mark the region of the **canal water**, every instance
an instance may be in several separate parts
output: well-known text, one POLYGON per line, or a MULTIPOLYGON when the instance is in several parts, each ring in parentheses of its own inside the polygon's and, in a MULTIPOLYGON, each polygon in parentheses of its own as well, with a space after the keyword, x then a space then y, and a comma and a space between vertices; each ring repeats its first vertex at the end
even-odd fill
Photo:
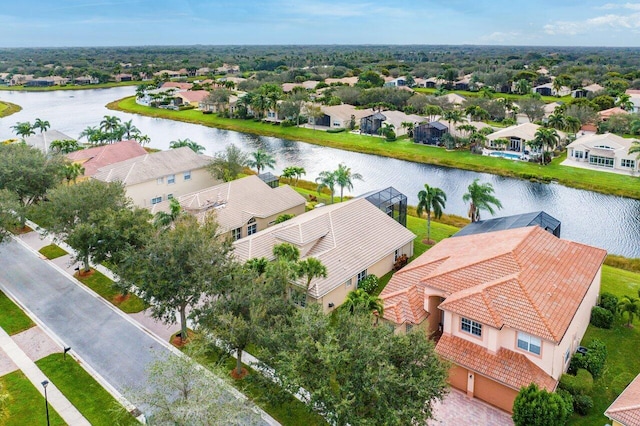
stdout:
MULTIPOLYGON (((291 165, 303 166, 307 172, 305 179, 314 180, 322 170, 334 170, 340 163, 345 163, 354 172, 362 174, 364 181, 354 181, 353 195, 392 186, 407 195, 410 204, 417 204, 417 194, 425 183, 441 188, 447 195, 446 213, 466 216, 467 207, 461 199, 468 185, 476 178, 492 184, 504 207, 497 215, 508 215, 543 210, 562 221, 562 237, 603 248, 612 253, 632 257, 640 257, 640 201, 569 188, 556 184, 543 184, 486 174, 415 163, 382 157, 339 150, 305 143, 222 130, 191 124, 112 111, 105 108, 106 103, 135 94, 134 86, 97 90, 36 92, 0 91, 0 99, 18 104, 24 109, 18 113, 0 119, 0 140, 15 137, 10 126, 20 121, 33 121, 37 118, 50 121, 52 127, 76 139, 86 126, 98 126, 104 115, 115 115, 125 121, 132 120, 134 125, 151 138, 149 146, 166 150, 172 140, 189 138, 206 147, 206 154, 212 154, 232 143, 247 151, 262 148, 274 155, 277 161, 274 173, 278 174, 284 168, 291 165)), ((489 218, 488 213, 483 212, 483 218, 489 218)))

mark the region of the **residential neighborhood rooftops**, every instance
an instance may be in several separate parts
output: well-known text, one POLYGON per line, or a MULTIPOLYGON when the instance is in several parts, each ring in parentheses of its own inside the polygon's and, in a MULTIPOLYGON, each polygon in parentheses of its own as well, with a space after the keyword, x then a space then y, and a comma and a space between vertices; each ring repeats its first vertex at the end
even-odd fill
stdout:
POLYGON ((495 218, 473 222, 463 228, 452 237, 454 237, 491 232, 537 225, 560 238, 560 228, 561 222, 543 211, 538 211, 503 217, 495 218))
MULTIPOLYGON (((542 127, 533 123, 523 123, 518 125, 512 126, 502 129, 490 134, 486 137, 491 141, 498 139, 503 138, 509 139, 513 137, 526 141, 534 140, 536 132, 542 127)), ((565 132, 557 131, 559 135, 562 139, 566 138, 565 132)))
POLYGON ((51 142, 58 140, 75 140, 75 139, 57 130, 48 130, 43 132, 24 138, 24 142, 28 145, 38 149, 48 154, 51 142))
POLYGON ((638 375, 626 388, 609 407, 604 414, 610 419, 618 422, 624 426, 635 426, 640 425, 640 375, 638 375))
MULTIPOLYGON (((177 198, 182 208, 186 211, 198 215, 203 215, 213 210, 216 214, 216 218, 223 231, 226 232, 244 225, 253 217, 265 218, 286 210, 305 204, 305 198, 287 185, 272 188, 265 183, 257 176, 252 175, 181 196, 177 198)), ((153 214, 159 211, 169 212, 171 203, 167 200, 153 206, 151 210, 153 214)))
POLYGON ((181 148, 166 150, 153 153, 116 163, 100 168, 92 178, 107 182, 120 181, 125 185, 132 185, 150 180, 159 178, 167 175, 202 168, 209 164, 212 158, 205 155, 197 154, 188 147, 181 147, 181 148))
POLYGON ((148 154, 146 150, 137 142, 133 140, 129 140, 119 142, 72 152, 65 156, 73 162, 80 162, 85 170, 84 173, 85 176, 92 176, 102 167, 144 155, 148 154))
POLYGON ((189 90, 193 87, 193 83, 181 82, 175 82, 167 81, 169 82, 164 82, 161 87, 162 88, 175 88, 183 90, 189 90))
POLYGON ((599 117, 605 120, 609 118, 614 115, 621 114, 629 114, 629 112, 619 107, 614 107, 612 108, 606 109, 598 112, 599 117))
POLYGON ((610 133, 605 133, 603 134, 588 134, 580 137, 567 146, 567 148, 586 147, 593 149, 599 149, 603 155, 613 156, 614 151, 623 151, 625 154, 637 139, 624 138, 620 136, 610 133))
POLYGON ((394 275, 380 296, 385 303, 384 318, 395 322, 399 319, 416 325, 421 321, 413 312, 420 312, 418 302, 402 296, 402 302, 397 299, 410 287, 415 286, 422 292, 427 287, 438 290, 447 298, 440 304, 441 308, 498 328, 505 326, 532 334, 557 343, 562 339, 575 313, 599 270, 606 255, 605 250, 557 238, 537 226, 533 226, 482 234, 478 234, 446 239, 437 244, 394 275))
POLYGON ((315 278, 309 292, 310 296, 318 299, 360 272, 377 262, 384 256, 414 240, 415 235, 365 199, 358 198, 316 209, 234 242, 235 254, 241 261, 262 257, 273 259, 272 249, 276 244, 287 243, 295 245, 300 251, 301 258, 314 257, 320 260, 328 270, 327 278, 315 278))
POLYGON ((177 93, 176 95, 187 102, 200 102, 204 100, 210 93, 206 90, 196 90, 194 91, 189 90, 177 93))

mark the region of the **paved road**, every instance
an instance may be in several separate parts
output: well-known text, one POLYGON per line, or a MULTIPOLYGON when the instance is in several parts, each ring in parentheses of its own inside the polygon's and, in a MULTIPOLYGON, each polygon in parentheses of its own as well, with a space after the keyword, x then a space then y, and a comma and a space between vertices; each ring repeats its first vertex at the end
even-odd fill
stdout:
POLYGON ((129 396, 131 390, 143 388, 146 382, 145 368, 154 358, 157 353, 166 354, 170 351, 160 343, 102 301, 84 290, 48 263, 39 258, 33 252, 14 241, 0 246, 0 287, 10 292, 68 346, 70 347, 123 395, 129 396))

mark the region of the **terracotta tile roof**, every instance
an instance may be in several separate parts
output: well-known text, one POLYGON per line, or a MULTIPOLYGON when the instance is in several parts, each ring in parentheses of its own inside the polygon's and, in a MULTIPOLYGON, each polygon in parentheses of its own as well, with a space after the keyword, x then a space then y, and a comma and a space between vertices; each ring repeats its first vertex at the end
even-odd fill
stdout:
POLYGON ((81 162, 85 170, 84 176, 93 176, 99 168, 147 154, 147 151, 137 142, 133 140, 127 140, 107 145, 85 149, 67 154, 66 157, 72 161, 77 162, 81 162))
POLYGON ((530 361, 524 355, 501 347, 494 355, 481 346, 456 336, 445 334, 440 337, 435 351, 443 358, 468 369, 499 382, 509 387, 517 390, 532 383, 536 383, 541 388, 551 391, 555 389, 558 382, 530 361))
MULTIPOLYGON (((557 343, 564 335, 606 256, 606 251, 577 243, 560 239, 538 227, 528 227, 466 236, 443 240, 395 275, 381 294, 386 309, 391 300, 387 301, 391 294, 415 286, 422 291, 426 288, 431 289, 431 294, 441 293, 446 299, 439 307, 497 328, 506 326, 532 334, 557 343)), ((413 322, 415 318, 408 314, 403 320, 413 322)), ((419 305, 415 301, 412 311, 419 305)))
POLYGON ((612 420, 618 421, 625 426, 640 426, 640 375, 638 375, 627 387, 609 407, 604 414, 612 420))
POLYGON ((209 95, 209 91, 205 90, 196 90, 194 91, 189 90, 175 94, 182 99, 187 102, 201 102, 209 95))
POLYGON ((193 85, 192 83, 180 82, 164 82, 161 87, 162 88, 177 88, 183 90, 187 90, 192 89, 193 85))

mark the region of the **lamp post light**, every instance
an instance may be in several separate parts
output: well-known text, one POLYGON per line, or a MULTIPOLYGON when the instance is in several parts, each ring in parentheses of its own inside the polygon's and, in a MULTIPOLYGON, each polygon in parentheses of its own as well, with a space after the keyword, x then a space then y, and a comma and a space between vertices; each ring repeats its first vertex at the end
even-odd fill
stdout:
POLYGON ((46 416, 47 422, 47 426, 50 426, 49 412, 48 407, 47 388, 48 383, 49 385, 49 380, 45 380, 42 382, 41 383, 44 389, 45 401, 46 416))

